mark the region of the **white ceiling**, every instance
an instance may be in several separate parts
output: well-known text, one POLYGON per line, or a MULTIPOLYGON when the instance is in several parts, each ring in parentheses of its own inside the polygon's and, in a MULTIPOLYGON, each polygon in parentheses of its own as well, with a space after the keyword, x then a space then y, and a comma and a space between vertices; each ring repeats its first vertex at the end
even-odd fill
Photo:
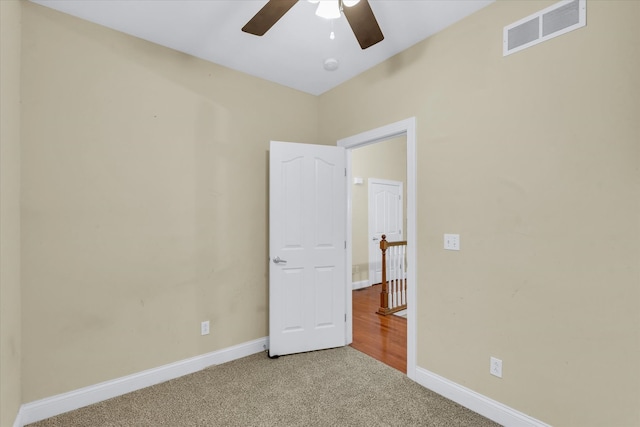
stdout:
POLYGON ((365 50, 361 50, 345 18, 329 21, 315 15, 316 5, 301 0, 262 37, 245 33, 240 30, 266 2, 266 0, 32 0, 33 2, 215 63, 315 95, 319 95, 482 8, 495 0, 370 0, 371 7, 385 37, 383 41, 365 50), (322 65, 327 57, 339 60, 339 69, 327 72, 322 65), (334 40, 328 39, 332 28, 336 35, 334 40))

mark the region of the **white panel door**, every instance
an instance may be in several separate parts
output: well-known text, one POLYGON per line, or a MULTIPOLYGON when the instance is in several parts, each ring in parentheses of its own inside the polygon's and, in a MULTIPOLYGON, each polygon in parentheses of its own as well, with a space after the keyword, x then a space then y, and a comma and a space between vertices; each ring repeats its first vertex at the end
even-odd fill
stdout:
POLYGON ((269 297, 269 354, 275 356, 342 346, 346 345, 346 197, 345 150, 341 147, 280 142, 272 141, 270 147, 270 197, 269 218, 270 240, 269 297))
POLYGON ((381 283, 381 273, 382 269, 381 260, 381 251, 379 245, 382 235, 386 235, 387 241, 391 242, 403 240, 403 203, 402 199, 403 191, 403 182, 386 180, 374 178, 370 178, 369 181, 369 255, 369 285, 381 283))

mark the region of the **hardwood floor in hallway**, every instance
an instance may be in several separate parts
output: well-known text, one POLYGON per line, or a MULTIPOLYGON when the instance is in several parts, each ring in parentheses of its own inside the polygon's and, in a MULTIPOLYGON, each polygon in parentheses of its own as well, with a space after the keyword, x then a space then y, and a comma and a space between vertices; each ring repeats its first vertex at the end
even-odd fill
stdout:
POLYGON ((381 284, 353 291, 353 338, 352 347, 406 374, 407 336, 407 319, 393 315, 382 316, 376 313, 379 303, 381 284))

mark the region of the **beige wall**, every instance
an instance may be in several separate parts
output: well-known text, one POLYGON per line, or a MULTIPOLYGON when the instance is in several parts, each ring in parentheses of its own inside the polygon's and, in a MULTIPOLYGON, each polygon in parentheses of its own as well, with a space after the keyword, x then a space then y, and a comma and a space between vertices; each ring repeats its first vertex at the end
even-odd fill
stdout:
POLYGON ((23 374, 24 401, 27 402, 267 336, 267 169, 269 139, 315 143, 318 125, 317 98, 252 77, 26 2, 23 9, 23 135, 23 374), (200 321, 211 320, 211 335, 200 337, 200 321))
POLYGON ((502 27, 552 3, 533 1, 500 1, 317 99, 24 2, 22 9, 22 73, 4 58, 21 54, 14 22, 20 15, 17 5, 2 1, 2 323, 2 425, 15 418, 22 383, 24 403, 267 335, 267 148, 269 139, 326 143, 416 115, 418 152, 418 365, 539 419, 558 426, 640 425, 640 126, 640 59, 638 55, 640 1, 589 1, 587 27, 505 58, 501 57, 502 27), (22 304, 19 289, 20 240, 16 238, 19 164, 22 168, 22 304), (442 251, 442 233, 460 232, 462 251, 442 251), (504 359, 504 379, 487 374, 489 355, 504 359), (4 342, 22 337, 23 374, 20 380, 19 343, 9 352, 4 342), (199 337, 199 322, 211 319, 211 336, 199 337), (22 82, 22 129, 17 129, 20 77, 22 82), (13 231, 5 234, 5 220, 13 231))
POLYGON ((20 281, 20 53, 21 49, 20 34, 21 7, 19 1, 0 1, 0 200, 0 426, 11 426, 17 416, 21 400, 21 304, 20 281))
MULTIPOLYGON (((368 212, 368 183, 370 178, 384 179, 403 182, 404 196, 406 196, 406 136, 401 136, 352 150, 352 176, 363 178, 363 185, 352 185, 352 282, 368 281, 369 259, 368 212)), ((406 197, 403 198, 403 229, 406 234, 406 197)))
POLYGON ((589 1, 586 27, 505 58, 502 54, 502 28, 553 3, 536 1, 500 1, 320 97, 320 116, 323 141, 332 141, 415 115, 417 119, 418 210, 417 365, 548 423, 559 426, 640 426, 640 55, 639 1, 589 1), (461 233, 461 252, 442 250, 443 233, 461 233), (500 379, 488 375, 490 355, 504 360, 504 377, 500 379))

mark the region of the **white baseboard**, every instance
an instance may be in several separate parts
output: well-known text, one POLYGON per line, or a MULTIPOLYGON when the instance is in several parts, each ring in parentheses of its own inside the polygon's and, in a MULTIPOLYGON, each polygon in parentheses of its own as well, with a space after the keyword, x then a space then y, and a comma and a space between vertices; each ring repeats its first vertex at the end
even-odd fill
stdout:
POLYGON ((22 427, 27 423, 23 423, 21 413, 21 411, 19 411, 14 422, 13 427, 22 427))
POLYGON ((485 417, 506 427, 550 427, 549 425, 498 402, 476 392, 420 367, 416 367, 416 382, 429 389, 485 417))
MULTIPOLYGON (((259 339, 137 373, 22 405, 14 423, 13 427, 19 427, 86 406, 201 370, 207 367, 220 364, 257 353, 268 348, 268 337, 259 339)), ((416 367, 416 382, 433 391, 506 427, 550 427, 549 425, 520 412, 420 367, 416 367)))
POLYGON ((369 286, 369 281, 367 280, 362 280, 364 281, 352 282, 352 289, 355 290, 367 287, 369 286))
POLYGON ((192 373, 213 365, 217 365, 263 351, 268 348, 268 337, 259 339, 169 364, 130 375, 43 399, 22 405, 13 427, 19 427, 111 398, 192 373))

